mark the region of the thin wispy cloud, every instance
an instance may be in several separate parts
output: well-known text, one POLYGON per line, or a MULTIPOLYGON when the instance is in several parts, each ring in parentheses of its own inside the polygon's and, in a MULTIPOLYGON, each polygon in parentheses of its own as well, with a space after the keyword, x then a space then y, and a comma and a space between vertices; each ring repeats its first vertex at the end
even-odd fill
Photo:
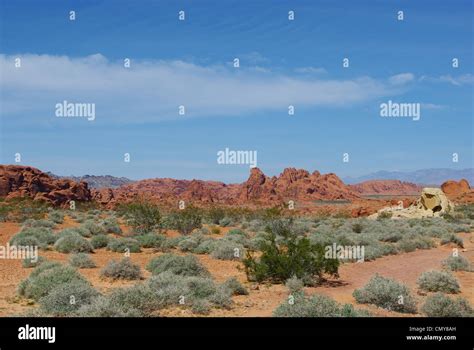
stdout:
POLYGON ((110 61, 100 54, 76 58, 62 56, 22 54, 22 68, 15 68, 14 63, 15 56, 0 55, 0 64, 3 68, 2 75, 4 92, 7 97, 3 110, 6 118, 20 116, 27 112, 36 112, 44 118, 53 117, 55 104, 63 101, 96 103, 97 119, 112 119, 116 122, 131 123, 151 122, 184 117, 178 115, 178 106, 183 105, 186 109, 186 117, 227 116, 266 111, 286 111, 289 105, 301 107, 334 106, 350 105, 400 93, 400 89, 385 81, 366 77, 345 80, 325 79, 278 74, 263 74, 255 69, 231 68, 224 65, 205 66, 179 61, 146 60, 136 61, 132 59, 130 68, 124 68, 122 61, 110 61))

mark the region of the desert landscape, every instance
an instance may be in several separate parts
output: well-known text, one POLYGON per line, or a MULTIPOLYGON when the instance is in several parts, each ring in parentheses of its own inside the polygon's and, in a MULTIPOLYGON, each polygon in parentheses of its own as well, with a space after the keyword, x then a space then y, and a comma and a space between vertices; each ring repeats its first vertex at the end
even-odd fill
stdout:
POLYGON ((474 301, 474 192, 466 180, 444 182, 438 189, 396 180, 375 180, 347 185, 336 175, 289 168, 277 176, 268 177, 258 168, 251 169, 248 180, 239 184, 226 184, 222 182, 160 178, 122 183, 105 188, 110 181, 93 179, 101 185, 90 188, 88 183, 79 179, 61 178, 29 166, 0 165, 0 242, 4 256, 11 247, 37 247, 39 258, 0 258, 0 316, 26 316, 109 317, 132 316, 206 317, 211 316, 252 317, 341 317, 472 316, 474 301))

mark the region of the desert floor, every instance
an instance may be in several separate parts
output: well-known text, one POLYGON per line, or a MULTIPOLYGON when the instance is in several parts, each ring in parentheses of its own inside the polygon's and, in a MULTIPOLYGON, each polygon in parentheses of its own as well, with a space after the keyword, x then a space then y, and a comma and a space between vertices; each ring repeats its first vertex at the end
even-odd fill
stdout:
MULTIPOLYGON (((327 295, 342 303, 352 303, 358 308, 365 309, 377 316, 398 316, 403 317, 407 315, 378 308, 374 306, 357 304, 352 296, 354 289, 362 287, 376 273, 393 278, 408 285, 419 299, 424 295, 417 289, 416 280, 422 272, 432 269, 441 269, 441 263, 452 251, 453 246, 445 245, 430 249, 382 257, 374 261, 359 263, 347 263, 340 266, 339 273, 340 277, 332 279, 320 286, 313 288, 304 288, 307 294, 319 293, 327 295)), ((196 255, 211 273, 217 282, 222 282, 228 278, 234 276, 246 286, 250 295, 233 297, 234 307, 230 310, 213 309, 209 316, 271 316, 274 309, 288 297, 288 290, 282 285, 253 284, 248 282, 240 262, 217 260, 207 255, 196 255)), ((27 277, 32 269, 22 268, 22 260, 0 260, 0 316, 18 315, 36 306, 31 301, 19 299, 16 295, 16 288, 19 282, 27 277)), ((115 281, 105 280, 100 277, 100 271, 110 259, 119 260, 124 254, 107 251, 103 248, 97 250, 91 255, 98 268, 78 270, 100 291, 106 293, 115 288, 135 284, 137 281, 115 281)), ((474 272, 453 272, 461 286, 461 295, 474 305, 474 272)), ((151 249, 143 249, 142 253, 131 253, 131 260, 142 267, 144 278, 151 276, 145 267, 149 260, 163 253, 155 252, 151 249)), ((13 235, 20 230, 20 224, 3 222, 0 225, 0 244, 5 245, 13 235)), ((472 232, 458 234, 464 241, 463 255, 474 263, 474 240, 472 232)), ((182 316, 197 317, 191 311, 176 307, 160 311, 160 316, 182 316)), ((70 255, 52 251, 40 251, 40 255, 51 261, 67 262, 70 255)), ((78 225, 67 217, 65 222, 57 227, 55 231, 78 225)), ((177 235, 174 231, 167 231, 168 236, 177 235)), ((225 228, 220 235, 224 235, 230 228, 225 228)), ((175 250, 175 254, 184 254, 175 250)))

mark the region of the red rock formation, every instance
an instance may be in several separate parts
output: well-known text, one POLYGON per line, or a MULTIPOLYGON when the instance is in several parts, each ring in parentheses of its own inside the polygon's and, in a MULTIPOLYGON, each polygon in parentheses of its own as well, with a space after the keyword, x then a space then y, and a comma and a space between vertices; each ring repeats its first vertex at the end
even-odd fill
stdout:
POLYGON ((468 181, 462 178, 459 182, 450 180, 445 182, 440 186, 442 190, 451 201, 459 203, 474 203, 474 190, 470 188, 468 181))
POLYGON ((300 170, 292 168, 285 169, 279 176, 267 177, 259 168, 253 168, 247 181, 241 184, 225 184, 220 182, 195 180, 155 179, 144 180, 125 185, 116 189, 106 190, 92 190, 93 197, 101 204, 129 201, 138 196, 161 202, 175 202, 182 200, 204 204, 213 203, 232 205, 257 204, 262 205, 274 205, 288 200, 303 201, 347 199, 354 199, 359 197, 334 174, 321 175, 317 170, 311 174, 305 170, 300 170))
POLYGON ((364 182, 349 186, 352 190, 362 195, 419 195, 423 187, 416 184, 408 182, 404 182, 397 180, 370 180, 364 182))
POLYGON ((78 183, 67 179, 55 179, 35 168, 27 166, 11 165, 0 165, 0 197, 5 197, 9 199, 17 197, 29 197, 35 200, 42 200, 57 206, 65 206, 70 200, 81 201, 87 201, 91 200, 91 195, 86 182, 81 182, 78 183))

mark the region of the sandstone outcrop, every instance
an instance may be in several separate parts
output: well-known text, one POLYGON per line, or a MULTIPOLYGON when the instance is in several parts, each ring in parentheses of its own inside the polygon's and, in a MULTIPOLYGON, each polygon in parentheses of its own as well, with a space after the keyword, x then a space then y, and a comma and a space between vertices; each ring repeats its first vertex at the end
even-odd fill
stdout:
POLYGON ((351 188, 351 189, 361 195, 420 195, 422 188, 422 186, 413 183, 396 180, 371 180, 348 186, 351 188))
POLYGON ((414 203, 405 209, 402 202, 397 206, 392 206, 380 209, 377 213, 370 215, 369 218, 376 218, 384 214, 391 215, 391 218, 415 218, 434 217, 438 217, 443 214, 452 212, 454 209, 454 204, 450 201, 442 190, 438 188, 424 188, 419 199, 414 203))
POLYGON ((8 199, 19 197, 29 197, 35 200, 41 200, 49 203, 55 206, 66 206, 71 200, 78 201, 88 201, 92 198, 86 182, 77 182, 66 179, 55 179, 40 170, 33 167, 16 165, 0 165, 0 197, 4 197, 8 199))

